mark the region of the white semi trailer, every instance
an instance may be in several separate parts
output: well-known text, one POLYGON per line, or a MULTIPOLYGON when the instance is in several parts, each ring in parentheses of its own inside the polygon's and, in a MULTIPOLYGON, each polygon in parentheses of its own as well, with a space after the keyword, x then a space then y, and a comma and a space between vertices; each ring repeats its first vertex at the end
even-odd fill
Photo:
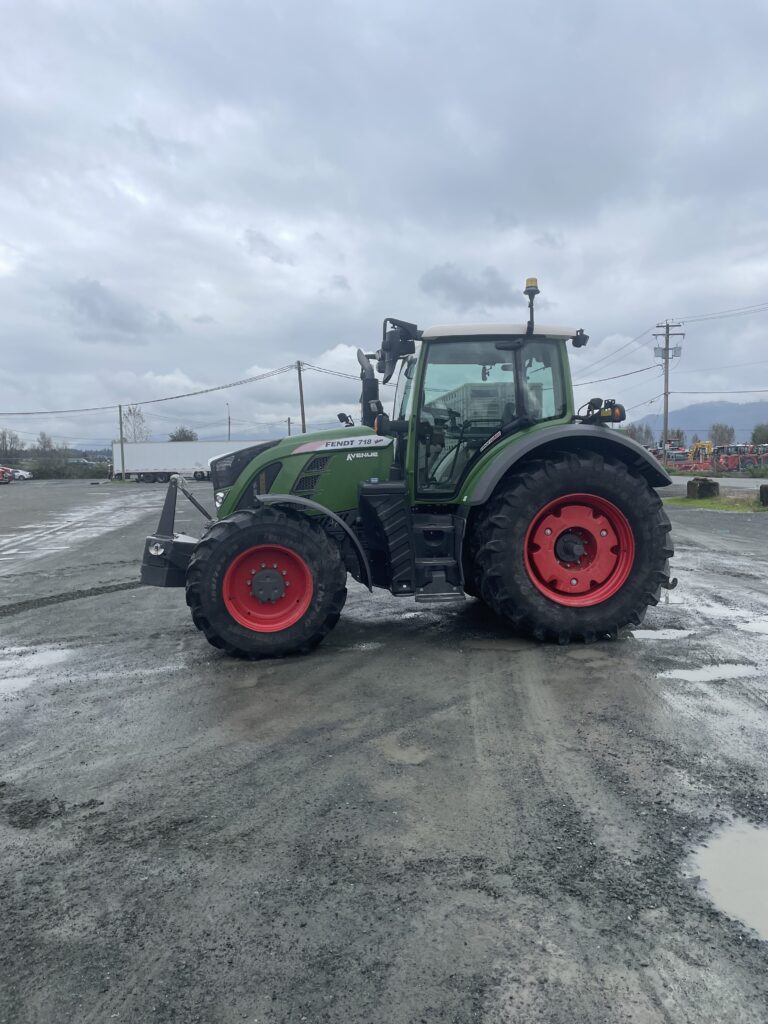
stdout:
POLYGON ((128 442, 124 443, 125 468, 122 463, 120 442, 112 442, 112 476, 117 479, 135 479, 146 482, 167 482, 175 472, 197 480, 207 479, 209 475, 209 460, 227 453, 262 443, 258 440, 230 441, 128 442))

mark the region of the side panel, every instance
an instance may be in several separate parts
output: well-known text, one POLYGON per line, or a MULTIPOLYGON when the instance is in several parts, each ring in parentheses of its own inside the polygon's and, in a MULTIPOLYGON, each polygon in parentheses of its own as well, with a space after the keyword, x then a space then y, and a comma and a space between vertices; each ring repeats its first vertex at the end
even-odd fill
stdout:
POLYGON ((590 450, 609 457, 613 455, 635 468, 654 487, 671 485, 672 480, 657 460, 638 443, 605 427, 570 423, 563 426, 542 425, 508 439, 506 443, 490 450, 472 470, 464 482, 459 501, 471 505, 483 504, 491 495, 506 472, 524 457, 534 454, 546 458, 549 453, 566 450, 575 451, 590 450))
POLYGON ((373 478, 387 480, 393 456, 393 438, 381 437, 368 428, 348 428, 343 432, 325 432, 288 438, 253 459, 227 494, 217 514, 222 518, 238 508, 253 505, 253 488, 261 471, 276 463, 280 463, 280 470, 270 488, 270 493, 292 494, 315 501, 337 513, 355 509, 358 503, 357 490, 359 482, 373 478))

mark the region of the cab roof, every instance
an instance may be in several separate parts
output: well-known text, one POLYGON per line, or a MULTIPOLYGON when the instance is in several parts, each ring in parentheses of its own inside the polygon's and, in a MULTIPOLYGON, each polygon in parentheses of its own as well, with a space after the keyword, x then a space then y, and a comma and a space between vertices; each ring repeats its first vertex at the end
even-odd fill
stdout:
MULTIPOLYGON (((527 323, 486 324, 472 324, 436 325, 424 329, 420 335, 425 339, 452 338, 468 336, 525 336, 527 331, 527 323)), ((534 330, 534 337, 545 337, 558 340, 568 340, 577 334, 577 328, 536 324, 534 330)))

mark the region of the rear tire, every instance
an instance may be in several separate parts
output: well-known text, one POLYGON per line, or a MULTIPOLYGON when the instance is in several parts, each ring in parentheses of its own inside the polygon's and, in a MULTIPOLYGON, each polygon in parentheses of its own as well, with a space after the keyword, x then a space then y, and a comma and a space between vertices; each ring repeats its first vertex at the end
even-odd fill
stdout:
POLYGON ((186 598, 195 624, 212 645, 232 655, 252 659, 307 652, 320 643, 337 622, 346 599, 346 570, 338 547, 320 527, 305 516, 263 506, 255 510, 241 510, 214 525, 196 546, 187 571, 186 598))
POLYGON ((529 462, 503 484, 489 502, 477 526, 474 582, 490 609, 537 639, 567 643, 574 639, 589 642, 608 636, 615 637, 623 626, 641 624, 648 606, 658 604, 660 589, 669 579, 668 559, 672 556, 671 525, 658 495, 643 478, 629 471, 625 464, 593 454, 562 454, 546 461, 529 462))

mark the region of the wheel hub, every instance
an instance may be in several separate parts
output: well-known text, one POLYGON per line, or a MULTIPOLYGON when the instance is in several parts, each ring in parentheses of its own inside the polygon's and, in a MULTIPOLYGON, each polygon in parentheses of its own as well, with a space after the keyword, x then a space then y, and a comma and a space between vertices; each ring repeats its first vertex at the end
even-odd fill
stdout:
POLYGON ((251 589, 253 596, 263 603, 274 603, 284 596, 286 590, 284 577, 285 571, 281 572, 273 568, 267 568, 259 571, 252 576, 251 589))
POLYGON ((527 531, 524 544, 524 564, 530 580, 541 593, 556 603, 574 607, 585 607, 598 604, 617 594, 627 581, 634 562, 635 546, 632 529, 624 513, 611 502, 595 494, 569 494, 548 503, 535 515, 527 531))
POLYGON ((555 553, 559 561, 566 563, 572 563, 576 562, 586 553, 587 547, 585 541, 579 533, 573 530, 569 530, 559 535, 555 545, 555 553))

